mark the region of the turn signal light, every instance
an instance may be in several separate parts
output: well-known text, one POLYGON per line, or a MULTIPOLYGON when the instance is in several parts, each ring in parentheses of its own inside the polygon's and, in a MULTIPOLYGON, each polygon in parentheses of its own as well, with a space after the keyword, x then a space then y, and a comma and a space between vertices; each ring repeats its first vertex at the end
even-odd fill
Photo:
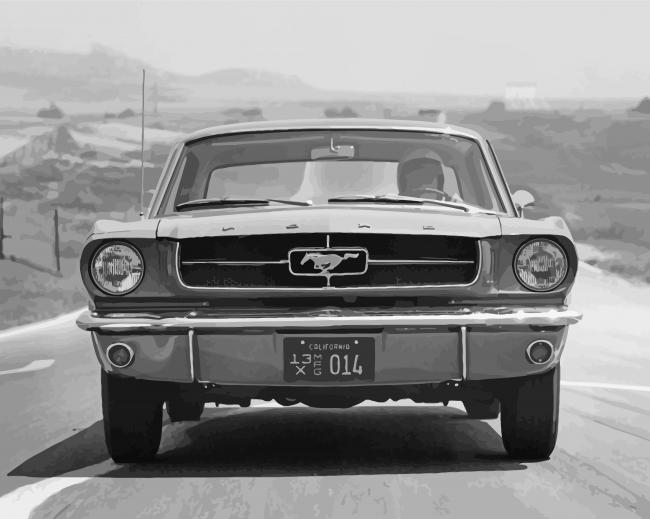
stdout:
POLYGON ((133 361, 134 353, 131 347, 123 343, 114 343, 109 346, 106 351, 107 357, 109 361, 114 367, 121 368, 127 367, 133 361))
POLYGON ((549 362, 553 356, 554 348, 551 342, 544 340, 538 340, 533 342, 527 347, 526 354, 529 360, 534 364, 540 365, 549 362))

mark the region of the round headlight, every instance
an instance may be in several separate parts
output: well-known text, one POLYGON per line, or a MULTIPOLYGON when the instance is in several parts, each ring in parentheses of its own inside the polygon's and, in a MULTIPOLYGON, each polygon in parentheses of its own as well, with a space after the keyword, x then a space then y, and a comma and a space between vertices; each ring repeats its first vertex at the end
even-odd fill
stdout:
POLYGON ((124 295, 134 290, 142 280, 144 273, 144 263, 142 257, 135 247, 121 242, 114 242, 100 248, 94 255, 90 268, 92 279, 99 289, 111 295, 124 295))
POLYGON ((534 239, 521 246, 515 255, 514 262, 514 271, 519 282, 529 290, 538 291, 550 291, 560 285, 566 276, 568 268, 568 262, 564 250, 555 242, 545 239, 534 239))

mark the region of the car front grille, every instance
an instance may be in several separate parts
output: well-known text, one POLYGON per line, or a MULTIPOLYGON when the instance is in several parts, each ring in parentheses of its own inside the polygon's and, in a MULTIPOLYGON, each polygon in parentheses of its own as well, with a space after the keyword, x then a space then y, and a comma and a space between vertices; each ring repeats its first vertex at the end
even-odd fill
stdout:
POLYGON ((193 238, 181 240, 178 246, 178 271, 181 282, 191 288, 290 288, 303 289, 326 288, 368 288, 461 285, 471 284, 476 278, 480 267, 480 247, 477 239, 467 237, 349 233, 311 234, 310 233, 193 238), (340 263, 335 268, 329 262, 332 258, 340 263), (324 269, 319 270, 316 263, 325 263, 324 269), (306 259, 305 254, 314 254, 306 259))

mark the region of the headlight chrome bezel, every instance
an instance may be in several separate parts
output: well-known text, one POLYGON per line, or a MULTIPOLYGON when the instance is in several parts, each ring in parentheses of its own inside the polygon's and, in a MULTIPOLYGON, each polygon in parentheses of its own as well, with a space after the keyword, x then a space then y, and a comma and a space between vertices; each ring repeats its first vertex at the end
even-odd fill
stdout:
POLYGON ((139 287, 144 279, 146 268, 143 256, 140 250, 134 245, 128 242, 119 240, 105 242, 98 247, 93 254, 89 266, 89 273, 95 287, 105 294, 112 296, 123 296, 131 293, 139 287), (95 265, 98 257, 109 248, 116 246, 127 247, 137 258, 141 265, 141 274, 138 280, 129 289, 122 291, 111 291, 101 284, 97 276, 95 265))
POLYGON ((567 277, 569 272, 569 261, 567 253, 563 247, 554 239, 543 237, 533 237, 523 242, 517 249, 513 257, 512 266, 515 277, 521 286, 530 291, 543 293, 547 292, 551 292, 555 290, 563 284, 567 277), (519 257, 523 250, 536 242, 545 242, 556 248, 561 255, 564 265, 564 272, 552 286, 540 288, 531 285, 522 279, 518 271, 518 263, 519 257))

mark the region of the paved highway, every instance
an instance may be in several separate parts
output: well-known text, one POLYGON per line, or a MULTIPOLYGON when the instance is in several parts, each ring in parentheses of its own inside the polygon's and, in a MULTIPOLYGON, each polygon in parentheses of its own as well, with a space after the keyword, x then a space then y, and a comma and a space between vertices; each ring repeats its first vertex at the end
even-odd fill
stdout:
POLYGON ((586 312, 583 322, 571 329, 564 358, 561 421, 558 445, 550 461, 523 464, 508 459, 500 442, 498 421, 469 421, 460 408, 422 405, 364 405, 348 410, 320 410, 298 407, 208 408, 200 423, 165 424, 160 455, 155 463, 123 467, 110 462, 104 446, 99 391, 99 370, 88 335, 76 329, 73 316, 0 334, 0 518, 64 518, 235 517, 257 518, 360 517, 423 518, 439 517, 650 518, 650 286, 636 286, 585 265, 575 287, 573 306, 586 312))

